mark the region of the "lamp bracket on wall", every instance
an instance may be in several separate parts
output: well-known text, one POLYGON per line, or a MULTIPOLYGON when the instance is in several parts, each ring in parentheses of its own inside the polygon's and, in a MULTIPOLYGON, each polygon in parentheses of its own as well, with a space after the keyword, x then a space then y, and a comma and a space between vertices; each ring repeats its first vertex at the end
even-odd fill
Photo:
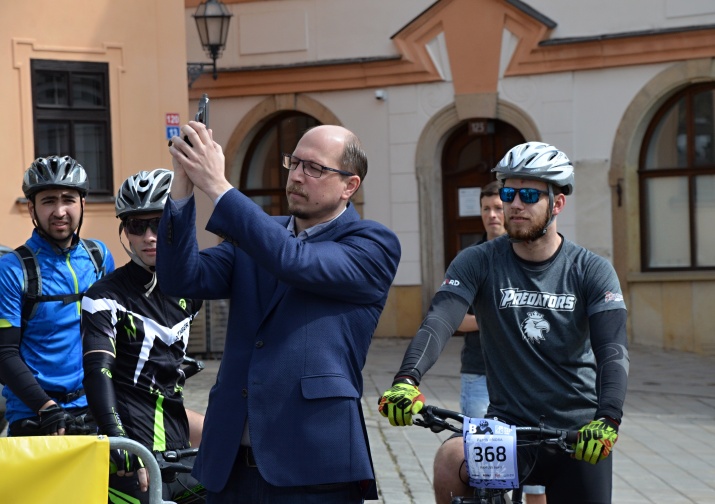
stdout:
POLYGON ((187 63, 187 72, 188 84, 189 90, 193 84, 204 72, 206 68, 213 68, 213 63, 207 63, 202 62, 200 63, 187 63))

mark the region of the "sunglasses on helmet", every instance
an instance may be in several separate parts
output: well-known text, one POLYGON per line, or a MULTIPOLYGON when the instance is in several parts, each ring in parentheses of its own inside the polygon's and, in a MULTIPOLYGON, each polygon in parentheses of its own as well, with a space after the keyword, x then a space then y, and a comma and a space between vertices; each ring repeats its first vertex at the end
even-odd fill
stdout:
POLYGON ((506 187, 499 188, 499 194, 500 198, 503 202, 510 203, 514 201, 517 192, 519 193, 519 197, 522 203, 527 204, 535 204, 539 199, 541 194, 548 194, 548 192, 532 188, 524 188, 518 189, 506 187))
POLYGON ((161 217, 155 217, 157 218, 145 219, 129 218, 124 221, 124 226, 128 233, 137 236, 143 236, 148 228, 155 234, 157 234, 161 217))

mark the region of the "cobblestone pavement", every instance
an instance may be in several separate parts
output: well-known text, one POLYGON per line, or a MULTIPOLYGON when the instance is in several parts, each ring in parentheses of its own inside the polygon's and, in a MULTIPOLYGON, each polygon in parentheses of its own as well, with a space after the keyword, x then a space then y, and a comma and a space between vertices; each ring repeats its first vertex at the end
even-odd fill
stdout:
MULTIPOLYGON (((623 423, 614 453, 614 504, 677 503, 715 503, 715 357, 704 357, 682 352, 670 352, 645 346, 631 345, 630 379, 623 423)), ((363 404, 380 494, 379 504, 430 504, 434 502, 432 491, 432 465, 434 454, 448 433, 435 434, 419 427, 395 428, 376 412, 376 404, 379 396, 390 384, 410 340, 393 338, 376 338, 373 342, 364 371, 364 391, 363 404)), ((459 409, 459 355, 462 338, 453 338, 436 364, 424 379, 421 388, 429 403, 450 409, 459 409)), ((205 411, 209 389, 213 382, 219 361, 206 361, 206 370, 189 380, 186 389, 186 405, 198 411, 205 411)))
MULTIPOLYGON (((630 379, 623 423, 614 453, 614 504, 681 503, 715 503, 715 358, 636 345, 630 345, 630 379)), ((363 405, 377 478, 381 504, 430 504, 434 502, 432 492, 432 465, 434 454, 448 433, 435 434, 426 429, 415 427, 398 428, 390 426, 388 421, 376 412, 378 396, 388 387, 410 340, 393 338, 380 338, 373 341, 364 371, 364 390, 363 405)), ((459 409, 459 355, 462 339, 453 337, 438 361, 422 382, 421 388, 429 403, 450 409, 459 409)), ((189 380, 185 389, 187 407, 204 413, 208 400, 208 393, 214 381, 220 362, 207 359, 205 370, 189 380)))

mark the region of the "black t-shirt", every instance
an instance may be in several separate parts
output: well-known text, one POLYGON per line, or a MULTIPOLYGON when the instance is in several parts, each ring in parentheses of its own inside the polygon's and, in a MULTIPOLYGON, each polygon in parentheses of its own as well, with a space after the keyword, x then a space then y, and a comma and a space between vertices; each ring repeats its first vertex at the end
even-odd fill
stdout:
POLYGON ((93 285, 82 300, 82 332, 84 354, 93 350, 104 350, 116 355, 112 379, 117 399, 118 412, 128 436, 155 451, 187 447, 189 436, 188 422, 183 403, 184 375, 180 368, 185 354, 191 324, 203 301, 164 296, 157 285, 148 293, 154 275, 134 262, 130 262, 93 285))

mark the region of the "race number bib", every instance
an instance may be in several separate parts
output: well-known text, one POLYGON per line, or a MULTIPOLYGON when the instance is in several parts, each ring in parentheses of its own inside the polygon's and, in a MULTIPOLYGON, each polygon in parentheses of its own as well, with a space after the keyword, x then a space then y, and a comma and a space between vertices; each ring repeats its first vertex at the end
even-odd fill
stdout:
POLYGON ((469 478, 469 485, 478 488, 518 488, 519 482, 516 455, 516 434, 513 426, 495 420, 479 418, 470 418, 463 421, 463 433, 465 456, 469 478))

